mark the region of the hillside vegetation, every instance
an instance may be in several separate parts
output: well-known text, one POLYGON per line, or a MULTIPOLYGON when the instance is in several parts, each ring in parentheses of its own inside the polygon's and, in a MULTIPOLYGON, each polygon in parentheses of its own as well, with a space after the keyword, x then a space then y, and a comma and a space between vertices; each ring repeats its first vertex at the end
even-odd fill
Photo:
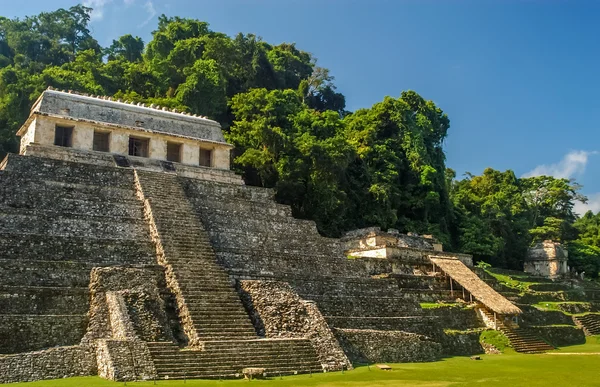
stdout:
POLYGON ((290 43, 272 44, 253 34, 238 34, 233 37, 211 30, 206 22, 162 15, 149 43, 131 35, 122 36, 107 47, 101 47, 89 31, 90 9, 82 5, 19 19, 0 18, 0 155, 17 150, 18 139, 13 135, 26 118, 35 99, 48 86, 97 95, 110 95, 129 101, 150 103, 208 116, 222 123, 227 139, 235 145, 234 166, 249 184, 275 188, 278 201, 292 206, 295 216, 315 220, 323 235, 338 236, 351 229, 369 226, 377 226, 434 235, 450 250, 474 254, 476 259, 511 268, 520 269, 528 246, 535 241, 549 238, 569 243, 573 266, 596 277, 600 263, 599 217, 590 213, 579 220, 573 212, 574 200, 585 200, 575 182, 549 177, 518 178, 512 171, 485 170, 481 176, 468 175, 460 181, 446 165, 443 143, 450 130, 450 119, 440 108, 414 91, 402 91, 398 97, 386 97, 371 107, 353 112, 345 110, 345 96, 337 90, 330 70, 317 66, 314 56, 290 43))

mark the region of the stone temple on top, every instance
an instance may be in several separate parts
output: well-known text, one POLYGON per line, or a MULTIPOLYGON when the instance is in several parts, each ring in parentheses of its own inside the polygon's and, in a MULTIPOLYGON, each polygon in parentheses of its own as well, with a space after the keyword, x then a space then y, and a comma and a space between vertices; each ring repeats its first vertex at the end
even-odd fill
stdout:
POLYGON ((432 361, 445 356, 483 353, 479 338, 482 329, 502 329, 514 342, 515 350, 537 352, 553 348, 534 335, 522 335, 520 325, 528 323, 527 314, 474 273, 470 255, 447 253, 436 239, 371 228, 353 231, 340 239, 322 237, 312 221, 294 218, 289 206, 276 203, 272 189, 247 186, 230 168, 231 145, 225 141, 220 125, 211 119, 154 106, 49 89, 34 103, 30 115, 17 134, 21 137, 20 154, 9 154, 0 165, 0 383, 91 375, 122 381, 151 379, 238 378, 245 375, 272 376, 350 369, 355 363, 432 361), (450 307, 422 308, 431 304, 450 307))
POLYGON ((70 92, 60 91, 49 88, 38 99, 32 107, 30 116, 17 133, 21 137, 20 154, 57 158, 81 162, 102 163, 99 159, 94 158, 90 153, 124 156, 132 162, 141 165, 159 167, 169 162, 178 163, 184 166, 201 166, 227 171, 230 167, 230 151, 233 147, 225 141, 220 124, 207 118, 153 105, 147 106, 141 103, 130 103, 108 97, 93 96, 70 92), (61 152, 58 147, 69 148, 69 152, 61 152))

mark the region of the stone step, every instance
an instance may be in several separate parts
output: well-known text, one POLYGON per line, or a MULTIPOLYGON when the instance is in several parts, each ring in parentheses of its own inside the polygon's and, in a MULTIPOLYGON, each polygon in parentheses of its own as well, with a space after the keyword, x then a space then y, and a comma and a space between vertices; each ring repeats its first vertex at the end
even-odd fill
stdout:
MULTIPOLYGON (((168 380, 177 380, 198 378, 199 379, 237 379, 243 376, 238 368, 237 372, 228 371, 230 372, 216 373, 207 372, 184 374, 186 373, 160 374, 159 377, 163 377, 168 376, 168 380)), ((322 372, 322 368, 317 366, 307 369, 296 367, 290 367, 284 368, 284 367, 272 369, 267 369, 267 375, 274 376, 282 376, 312 373, 318 373, 322 372)))
POLYGON ((164 359, 158 357, 153 359, 156 368, 158 372, 163 372, 168 371, 190 369, 196 370, 209 369, 218 369, 219 366, 232 367, 238 366, 251 361, 253 364, 263 364, 271 367, 276 366, 289 366, 290 363, 297 364, 301 364, 311 366, 320 366, 320 364, 315 362, 313 357, 309 356, 303 357, 297 357, 291 358, 287 356, 274 357, 270 355, 257 356, 255 353, 254 356, 240 357, 234 360, 230 356, 224 357, 209 357, 197 358, 193 357, 181 359, 175 358, 164 359))
POLYGON ((4 234, 0 233, 0 248, 3 258, 21 261, 30 260, 53 261, 73 261, 84 262, 88 261, 89 257, 93 257, 93 262, 103 263, 107 265, 126 264, 151 264, 156 262, 154 247, 149 238, 145 240, 121 240, 101 238, 85 238, 78 236, 67 237, 43 235, 4 234))
POLYGON ((229 359, 223 359, 222 362, 216 362, 205 364, 185 364, 169 363, 156 366, 158 375, 185 373, 190 375, 208 372, 231 371, 239 371, 243 368, 250 367, 257 367, 285 371, 283 370, 306 369, 321 369, 321 364, 307 359, 285 359, 285 358, 277 360, 264 358, 248 358, 239 360, 229 359))
POLYGON ((2 285, 0 288, 0 313, 13 315, 17 314, 28 315, 61 315, 70 314, 85 315, 89 309, 89 291, 87 287, 78 288, 74 287, 43 287, 21 286, 8 286, 2 285))
POLYGON ((157 176, 139 173, 140 187, 149 201, 157 231, 164 250, 164 258, 171 268, 180 290, 191 320, 187 329, 194 329, 202 340, 212 339, 256 338, 256 333, 242 305, 239 297, 231 285, 227 273, 216 264, 214 252, 202 224, 194 213, 179 179, 175 176, 157 176), (170 208, 175 200, 180 208, 186 210, 175 218, 170 208), (229 325, 233 321, 240 321, 238 326, 229 325))
POLYGON ((83 237, 92 239, 101 235, 103 239, 114 239, 119 240, 128 239, 149 240, 149 229, 142 219, 126 218, 117 218, 80 216, 47 215, 31 212, 18 214, 9 214, 3 213, 0 217, 0 233, 7 233, 25 235, 44 235, 54 237, 83 237))

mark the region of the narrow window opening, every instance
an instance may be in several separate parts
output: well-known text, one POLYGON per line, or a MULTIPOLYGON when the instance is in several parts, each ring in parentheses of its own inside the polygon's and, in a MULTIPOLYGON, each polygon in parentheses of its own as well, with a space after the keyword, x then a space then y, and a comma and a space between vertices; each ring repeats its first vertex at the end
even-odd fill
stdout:
POLYGON ((181 162, 181 147, 182 147, 180 143, 167 142, 167 161, 176 162, 181 162))
POLYGON ((149 140, 147 139, 133 137, 129 137, 129 155, 132 156, 144 157, 148 157, 148 148, 149 140))
POLYGON ((72 147, 72 137, 73 129, 72 127, 56 126, 55 131, 55 137, 54 144, 58 146, 68 147, 72 147))
POLYGON ((202 166, 208 167, 212 167, 212 151, 213 150, 200 148, 200 157, 199 164, 202 166))
POLYGON ((105 152, 109 152, 110 150, 110 133, 108 132, 104 132, 94 131, 93 144, 93 150, 96 151, 105 152))

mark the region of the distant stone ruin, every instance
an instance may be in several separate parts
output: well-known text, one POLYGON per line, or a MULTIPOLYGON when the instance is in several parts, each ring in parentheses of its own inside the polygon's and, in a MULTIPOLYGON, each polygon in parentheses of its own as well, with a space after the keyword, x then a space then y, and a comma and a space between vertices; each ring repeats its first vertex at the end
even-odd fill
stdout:
POLYGON ((549 240, 544 240, 546 241, 540 242, 529 248, 527 257, 523 267, 525 272, 549 278, 557 278, 569 274, 568 259, 568 252, 560 243, 549 240))
MULTIPOLYGON (((218 122, 159 107, 48 89, 39 97, 22 129, 20 155, 8 155, 0 166, 0 383, 92 375, 118 381, 199 378, 242 378, 248 369, 263 369, 267 377, 350 369, 355 363, 432 361, 448 355, 471 355, 484 352, 478 338, 483 329, 500 329, 519 338, 516 325, 526 314, 471 271, 472 256, 445 252, 435 239, 376 229, 357 230, 338 240, 320 236, 313 222, 292 218, 290 207, 275 203, 273 190, 247 186, 229 168, 230 145, 225 142, 218 122), (450 307, 422 308, 424 304, 446 305, 450 307)), ((546 350, 533 344, 522 351, 546 350)))

